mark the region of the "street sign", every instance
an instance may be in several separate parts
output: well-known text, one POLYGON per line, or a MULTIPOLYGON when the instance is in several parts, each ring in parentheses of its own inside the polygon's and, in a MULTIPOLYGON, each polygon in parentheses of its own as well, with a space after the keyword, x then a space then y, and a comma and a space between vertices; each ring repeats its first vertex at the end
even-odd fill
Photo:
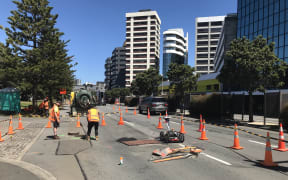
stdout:
POLYGON ((66 95, 66 89, 62 88, 60 90, 60 94, 66 95))

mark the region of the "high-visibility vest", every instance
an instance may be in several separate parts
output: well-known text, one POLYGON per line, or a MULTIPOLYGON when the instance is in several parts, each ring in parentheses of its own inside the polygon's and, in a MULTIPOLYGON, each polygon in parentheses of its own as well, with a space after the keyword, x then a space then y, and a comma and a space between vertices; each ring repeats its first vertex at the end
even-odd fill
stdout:
POLYGON ((88 110, 88 121, 91 122, 99 122, 99 114, 97 113, 99 113, 97 109, 91 108, 93 109, 88 110))
MULTIPOLYGON (((53 106, 50 110, 50 114, 49 119, 54 122, 58 119, 55 117, 55 115, 54 110, 55 106, 53 106)), ((60 120, 59 116, 60 118, 60 112, 58 106, 57 109, 58 107, 58 112, 55 112, 58 114, 56 114, 59 119, 60 120)))
POLYGON ((44 106, 46 110, 49 109, 49 105, 48 101, 45 101, 44 104, 44 106))

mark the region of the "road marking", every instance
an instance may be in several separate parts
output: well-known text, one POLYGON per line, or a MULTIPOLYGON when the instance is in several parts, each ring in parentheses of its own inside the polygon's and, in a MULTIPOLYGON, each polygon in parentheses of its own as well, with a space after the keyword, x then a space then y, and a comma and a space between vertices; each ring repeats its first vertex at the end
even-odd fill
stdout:
POLYGON ((169 122, 176 124, 181 124, 176 122, 171 121, 169 122))
MULTIPOLYGON (((250 142, 263 145, 266 146, 266 143, 258 142, 259 141, 247 140, 250 142)), ((279 146, 271 145, 271 147, 274 147, 275 148, 279 146)))
POLYGON ((135 126, 134 123, 129 122, 125 121, 124 122, 131 126, 135 126))
POLYGON ((230 165, 233 165, 227 162, 212 156, 205 153, 199 153, 207 157, 217 161, 226 165, 232 166, 230 165))

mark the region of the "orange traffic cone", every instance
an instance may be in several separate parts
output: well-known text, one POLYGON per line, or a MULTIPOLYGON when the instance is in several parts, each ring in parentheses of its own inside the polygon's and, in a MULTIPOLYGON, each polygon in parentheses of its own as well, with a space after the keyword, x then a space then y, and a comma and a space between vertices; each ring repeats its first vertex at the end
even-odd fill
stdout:
POLYGON ((279 139, 278 144, 278 148, 273 149, 275 150, 282 151, 282 152, 287 151, 288 151, 288 148, 285 147, 284 137, 282 123, 280 123, 279 139))
POLYGON ((203 127, 202 120, 202 114, 200 114, 200 120, 198 132, 202 132, 203 127))
POLYGON ((47 124, 46 127, 47 128, 52 128, 51 124, 51 120, 49 119, 47 124))
POLYGON ((150 112, 148 107, 148 109, 147 118, 150 119, 150 112))
POLYGON ((180 133, 185 134, 187 132, 184 130, 184 126, 183 117, 181 114, 181 124, 180 133))
POLYGON ((118 125, 124 125, 123 116, 122 118, 122 113, 120 111, 120 119, 118 123, 118 125))
POLYGON ((265 160, 262 162, 261 163, 262 165, 267 166, 278 166, 278 164, 274 163, 273 164, 272 154, 270 140, 269 132, 267 132, 266 145, 265 156, 265 160))
POLYGON ((128 113, 128 107, 126 105, 126 111, 124 112, 128 113))
POLYGON ((234 144, 231 148, 239 150, 244 148, 240 146, 239 139, 238 131, 237 124, 235 124, 234 127, 234 144))
POLYGON ((121 111, 120 104, 118 110, 121 111))
POLYGON ((166 112, 165 117, 168 117, 168 114, 166 109, 166 112))
POLYGON ((157 129, 163 129, 161 121, 161 114, 160 112, 158 127, 157 125, 157 129))
POLYGON ((136 106, 134 110, 134 115, 136 115, 136 106))
POLYGON ((208 140, 208 138, 206 136, 205 121, 203 118, 203 127, 201 135, 202 136, 198 139, 203 140, 208 140))
POLYGON ((77 128, 81 127, 80 119, 79 114, 78 112, 77 117, 77 122, 76 126, 77 128))
POLYGON ((15 129, 19 130, 23 130, 24 129, 22 124, 22 120, 21 115, 19 112, 19 117, 18 128, 15 129))
POLYGON ((0 131, 0 142, 3 142, 5 140, 3 139, 2 138, 1 133, 1 129, 0 131))
POLYGON ((102 121, 101 126, 106 126, 105 118, 104 117, 104 113, 102 113, 102 121))
POLYGON ((115 110, 115 106, 113 104, 113 112, 115 110))
POLYGON ((10 119, 9 124, 8 133, 6 134, 11 135, 16 133, 13 131, 12 120, 12 115, 10 115, 10 119))

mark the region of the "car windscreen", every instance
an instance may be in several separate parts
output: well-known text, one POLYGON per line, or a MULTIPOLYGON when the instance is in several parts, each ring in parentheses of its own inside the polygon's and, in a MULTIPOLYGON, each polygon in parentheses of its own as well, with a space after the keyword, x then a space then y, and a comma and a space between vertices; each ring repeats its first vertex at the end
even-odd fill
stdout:
POLYGON ((166 102, 165 98, 154 98, 153 97, 152 102, 166 102))

